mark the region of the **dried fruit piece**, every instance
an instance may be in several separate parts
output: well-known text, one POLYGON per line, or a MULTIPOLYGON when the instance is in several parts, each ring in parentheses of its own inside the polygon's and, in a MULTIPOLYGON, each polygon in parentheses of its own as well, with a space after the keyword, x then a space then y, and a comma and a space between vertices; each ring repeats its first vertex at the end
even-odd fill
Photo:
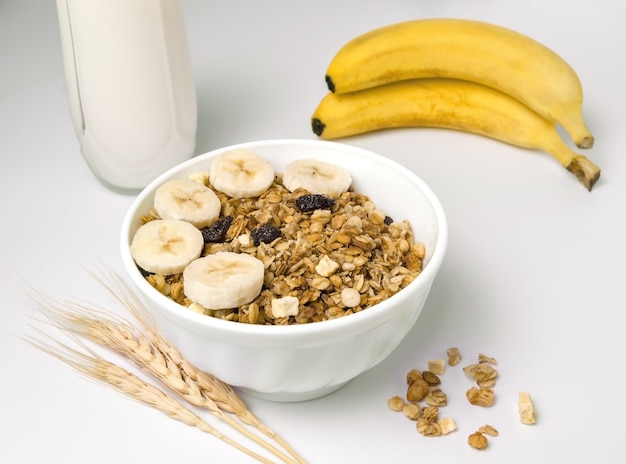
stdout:
POLYGON ((447 348, 448 364, 450 366, 454 366, 460 363, 460 362, 462 358, 459 349, 455 347, 447 348))
POLYGON ((417 420, 420 418, 421 414, 421 409, 419 405, 414 403, 407 403, 403 405, 402 411, 405 416, 411 420, 417 420))
POLYGON ((490 388, 478 387, 471 387, 466 393, 466 397, 472 405, 487 407, 493 405, 495 398, 494 390, 490 388))
POLYGON ((441 380, 440 379, 437 375, 432 372, 427 370, 422 373, 422 377, 424 381, 425 381, 431 386, 433 386, 441 384, 441 380))
POLYGON ((279 228, 273 225, 269 224, 265 224, 251 231, 251 236, 253 240, 254 245, 258 246, 262 243, 270 243, 281 236, 281 232, 279 228))
POLYGON ((475 432, 468 436, 468 444, 472 447, 478 450, 484 450, 488 445, 488 441, 486 437, 482 433, 478 432, 475 432))
POLYGON ((536 423, 536 416, 535 412, 534 405, 530 396, 528 392, 520 392, 519 395, 518 406, 518 410, 521 423, 530 425, 536 423))
POLYGON ((441 359, 437 359, 433 360, 429 360, 428 363, 428 370, 433 373, 439 375, 441 375, 445 373, 445 360, 441 359))
POLYGON ((409 385, 407 391, 407 400, 411 402, 418 402, 424 399, 428 394, 430 390, 430 386, 421 378, 419 378, 409 385))
POLYGON ((482 426, 477 430, 481 433, 495 437, 496 437, 500 434, 499 433, 493 426, 486 424, 482 426))
POLYGON ((405 404, 405 402, 401 397, 396 395, 388 399, 387 404, 389 409, 393 410, 394 411, 402 411, 405 404))
POLYGON ((306 194, 297 198, 295 202, 299 210, 303 212, 309 212, 321 209, 331 209, 336 203, 336 201, 329 197, 325 195, 321 194, 306 194))
POLYGON ((446 417, 438 420, 438 423, 441 430, 442 435, 446 435, 456 430, 456 425, 454 420, 450 417, 446 417))
POLYGON ((233 216, 227 216, 220 218, 210 226, 205 227, 201 230, 203 237, 205 243, 222 243, 225 241, 228 230, 233 220, 233 216))

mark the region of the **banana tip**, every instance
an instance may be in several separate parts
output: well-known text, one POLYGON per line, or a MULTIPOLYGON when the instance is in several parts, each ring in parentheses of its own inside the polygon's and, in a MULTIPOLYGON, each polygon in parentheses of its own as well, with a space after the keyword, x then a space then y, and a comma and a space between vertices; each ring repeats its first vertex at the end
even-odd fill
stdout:
POLYGON ((321 136, 326 126, 319 118, 312 118, 311 124, 313 132, 318 136, 321 136))
POLYGON ((326 75, 325 78, 326 83, 329 90, 334 93, 335 91, 335 85, 332 79, 329 75, 326 75))

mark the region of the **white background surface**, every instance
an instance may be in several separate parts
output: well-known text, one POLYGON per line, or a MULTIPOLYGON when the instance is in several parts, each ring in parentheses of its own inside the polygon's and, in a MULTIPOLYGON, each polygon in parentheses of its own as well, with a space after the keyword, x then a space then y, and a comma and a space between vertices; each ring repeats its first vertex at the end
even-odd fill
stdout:
MULTIPOLYGON (((502 0, 268 1, 184 1, 199 104, 198 153, 242 141, 275 138, 313 138, 308 117, 325 91, 324 72, 335 51, 349 39, 372 28, 411 18, 450 16, 486 20, 524 32, 558 51, 578 72, 585 90, 584 114, 596 137, 596 147, 585 154, 603 169, 602 177, 591 194, 548 155, 523 151, 472 135, 424 129, 399 130, 351 138, 343 141, 381 153, 411 168, 436 191, 447 212, 451 233, 448 254, 418 324, 390 358, 330 396, 301 404, 277 404, 245 397, 249 407, 313 463, 421 461, 443 463, 624 462, 626 406, 624 363, 626 318, 625 270, 626 128, 625 8, 619 0, 506 2, 502 0), (497 403, 490 409, 471 408, 462 396, 471 383, 458 366, 442 376, 451 404, 441 414, 455 417, 459 430, 447 437, 426 439, 417 433, 413 423, 386 408, 387 397, 404 393, 406 371, 425 368, 427 360, 442 356, 449 346, 459 346, 468 364, 481 352, 498 359, 497 403), (526 427, 517 421, 517 392, 530 391, 538 411, 538 424, 526 427), (466 437, 485 422, 501 430, 485 452, 468 447, 466 437)), ((110 306, 103 290, 83 271, 101 265, 122 273, 117 231, 132 197, 115 194, 99 185, 81 158, 68 113, 55 5, 52 0, 0 0, 0 209, 2 216, 0 243, 2 305, 0 313, 0 463, 251 462, 243 455, 217 440, 80 377, 63 364, 29 347, 20 337, 35 332, 29 326, 37 312, 14 280, 25 280, 45 294, 57 298, 75 297, 110 306)))

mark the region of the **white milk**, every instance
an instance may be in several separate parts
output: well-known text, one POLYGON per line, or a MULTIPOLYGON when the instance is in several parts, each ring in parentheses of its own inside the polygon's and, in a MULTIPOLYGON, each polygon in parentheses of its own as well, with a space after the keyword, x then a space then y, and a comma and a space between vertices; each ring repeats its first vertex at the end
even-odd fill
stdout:
POLYGON ((170 167, 191 157, 194 151, 197 121, 197 104, 181 2, 180 0, 57 0, 57 5, 71 116, 83 155, 95 175, 109 188, 119 191, 137 191, 170 167))

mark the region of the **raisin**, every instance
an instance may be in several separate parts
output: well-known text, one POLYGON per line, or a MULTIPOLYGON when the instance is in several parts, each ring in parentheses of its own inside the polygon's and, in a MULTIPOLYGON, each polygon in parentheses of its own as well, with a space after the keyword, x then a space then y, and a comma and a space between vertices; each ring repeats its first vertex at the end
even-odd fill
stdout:
POLYGON ((330 209, 334 206, 336 202, 331 198, 325 195, 319 194, 306 194, 301 196, 296 199, 296 206, 303 212, 308 212, 320 209, 330 209))
POLYGON ((233 216, 226 216, 219 219, 214 223, 210 226, 205 227, 201 231, 204 239, 204 243, 220 243, 225 241, 227 232, 233 220, 233 216))
POLYGON ((255 246, 257 246, 261 243, 270 243, 277 238, 281 237, 281 232, 279 228, 270 224, 265 224, 251 231, 251 236, 253 240, 255 246))
POLYGON ((387 225, 389 225, 394 222, 392 218, 388 216, 385 216, 384 220, 384 224, 387 225))

